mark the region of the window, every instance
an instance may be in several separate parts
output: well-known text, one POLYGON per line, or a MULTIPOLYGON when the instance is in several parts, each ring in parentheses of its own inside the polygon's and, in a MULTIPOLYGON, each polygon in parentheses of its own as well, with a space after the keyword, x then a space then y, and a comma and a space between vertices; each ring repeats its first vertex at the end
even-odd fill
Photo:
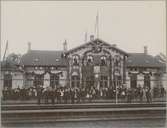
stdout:
POLYGON ((144 86, 150 88, 150 76, 148 75, 144 75, 144 86))
POLYGON ((72 87, 79 87, 80 80, 79 76, 72 76, 71 80, 72 78, 72 84, 71 82, 72 87))
POLYGON ((40 59, 36 58, 35 57, 34 62, 38 62, 39 60, 40 59))
POLYGON ((100 83, 100 87, 107 87, 108 83, 108 77, 106 76, 101 76, 100 83))
POLYGON ((60 61, 58 60, 60 59, 56 58, 56 62, 60 61))
POLYGON ((59 85, 59 76, 57 75, 52 74, 54 75, 50 75, 50 85, 52 88, 56 88, 54 87, 59 85))
POLYGON ((35 75, 34 82, 34 86, 43 85, 44 83, 44 75, 35 75))
POLYGON ((106 62, 106 58, 107 57, 103 56, 101 58, 101 66, 105 66, 107 63, 106 62))
POLYGON ((4 77, 4 87, 11 88, 12 88, 12 75, 10 74, 5 74, 4 77))
POLYGON ((120 56, 116 55, 115 57, 115 61, 114 64, 116 67, 121 66, 121 60, 120 56))
POLYGON ((93 61, 93 57, 92 56, 88 56, 87 59, 87 64, 90 65, 91 65, 93 61))
POLYGON ((86 77, 86 88, 89 89, 93 86, 94 86, 94 76, 88 76, 90 77, 86 77))
POLYGON ((131 88, 136 88, 137 86, 137 74, 132 74, 130 77, 130 82, 131 88))
POLYGON ((74 66, 79 65, 79 56, 75 55, 74 57, 73 55, 73 65, 76 65, 74 66))
POLYGON ((116 58, 115 62, 115 66, 119 66, 119 62, 116 58))

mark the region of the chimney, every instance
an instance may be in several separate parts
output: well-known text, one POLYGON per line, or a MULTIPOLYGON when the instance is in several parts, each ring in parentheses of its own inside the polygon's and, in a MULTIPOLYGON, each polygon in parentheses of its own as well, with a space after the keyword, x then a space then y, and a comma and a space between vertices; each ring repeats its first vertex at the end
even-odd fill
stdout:
POLYGON ((90 41, 94 41, 94 35, 90 35, 90 41))
POLYGON ((148 50, 147 46, 144 46, 144 54, 147 55, 148 53, 148 51, 147 48, 148 50))
POLYGON ((65 42, 63 44, 63 50, 66 51, 67 51, 67 41, 65 39, 65 42))
POLYGON ((28 42, 28 53, 31 49, 31 44, 32 43, 28 42))

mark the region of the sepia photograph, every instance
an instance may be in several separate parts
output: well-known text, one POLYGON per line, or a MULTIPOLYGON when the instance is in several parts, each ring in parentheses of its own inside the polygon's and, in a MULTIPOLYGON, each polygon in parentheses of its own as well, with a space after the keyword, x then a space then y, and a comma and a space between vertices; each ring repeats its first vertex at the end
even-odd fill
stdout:
POLYGON ((166 128, 166 102, 167 80, 167 73, 166 64, 167 60, 166 47, 166 0, 128 1, 124 0, 120 1, 58 1, 51 0, 47 1, 26 1, 2 0, 0 3, 1 8, 0 21, 1 25, 0 52, 0 78, 1 128, 7 128, 11 127, 18 128, 38 128, 42 127, 47 128, 166 128))

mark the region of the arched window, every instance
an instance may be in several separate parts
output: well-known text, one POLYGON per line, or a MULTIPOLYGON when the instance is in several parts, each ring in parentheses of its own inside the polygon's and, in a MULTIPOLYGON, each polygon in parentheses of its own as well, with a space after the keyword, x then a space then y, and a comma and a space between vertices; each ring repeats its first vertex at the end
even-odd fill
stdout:
POLYGON ((87 64, 90 65, 93 63, 93 57, 89 55, 87 58, 87 64))
POLYGON ((115 61, 115 66, 119 66, 119 62, 117 58, 115 61))
POLYGON ((115 58, 115 63, 114 64, 116 67, 121 66, 121 60, 120 56, 116 55, 115 58))
POLYGON ((101 66, 103 66, 107 65, 107 63, 106 56, 102 56, 101 59, 101 66))
POLYGON ((79 65, 79 56, 75 55, 74 57, 73 55, 73 65, 76 65, 74 66, 79 65))

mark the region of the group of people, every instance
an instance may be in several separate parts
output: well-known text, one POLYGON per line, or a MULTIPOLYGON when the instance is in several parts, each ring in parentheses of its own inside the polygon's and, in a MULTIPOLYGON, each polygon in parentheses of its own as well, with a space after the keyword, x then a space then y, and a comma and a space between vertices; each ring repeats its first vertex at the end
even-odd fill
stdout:
MULTIPOLYGON (((144 88, 140 86, 136 88, 127 88, 123 86, 119 86, 116 90, 114 87, 105 87, 97 88, 92 86, 90 87, 80 87, 82 88, 76 87, 59 87, 55 88, 48 86, 50 87, 43 88, 45 87, 38 85, 40 86, 25 88, 19 88, 11 89, 7 88, 3 89, 3 100, 13 99, 14 100, 26 100, 37 99, 37 104, 44 103, 53 103, 51 104, 60 103, 79 103, 90 102, 95 101, 101 99, 105 100, 109 100, 109 99, 114 101, 116 98, 121 101, 119 102, 129 102, 129 103, 134 101, 141 102, 145 101, 149 103, 153 102, 152 101, 152 98, 156 95, 158 94, 157 89, 151 89, 148 87, 144 87, 144 88)), ((165 96, 165 91, 163 87, 160 91, 160 96, 165 96)))

